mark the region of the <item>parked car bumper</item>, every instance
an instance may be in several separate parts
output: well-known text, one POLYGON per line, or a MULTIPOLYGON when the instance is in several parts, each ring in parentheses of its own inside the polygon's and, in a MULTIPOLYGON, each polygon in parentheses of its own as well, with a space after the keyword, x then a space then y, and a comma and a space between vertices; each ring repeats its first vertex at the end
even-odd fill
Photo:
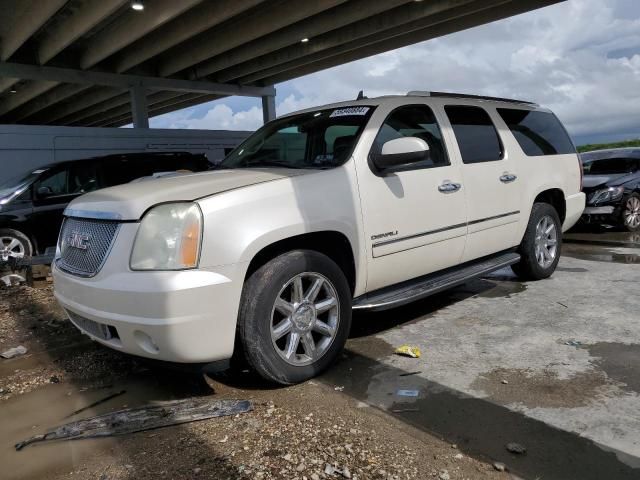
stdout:
POLYGON ((573 195, 571 195, 565 198, 566 210, 565 218, 562 229, 564 232, 577 223, 583 212, 585 207, 586 197, 582 191, 573 195))
POLYGON ((608 223, 613 224, 618 223, 621 214, 620 205, 608 204, 610 205, 586 206, 580 220, 585 223, 608 223))
POLYGON ((230 358, 233 352, 238 306, 242 287, 241 270, 238 265, 225 266, 214 271, 194 270, 171 272, 124 272, 90 278, 84 278, 68 274, 56 266, 55 261, 52 269, 55 296, 75 326, 96 341, 116 350, 139 356, 172 362, 187 363, 213 362, 230 358))

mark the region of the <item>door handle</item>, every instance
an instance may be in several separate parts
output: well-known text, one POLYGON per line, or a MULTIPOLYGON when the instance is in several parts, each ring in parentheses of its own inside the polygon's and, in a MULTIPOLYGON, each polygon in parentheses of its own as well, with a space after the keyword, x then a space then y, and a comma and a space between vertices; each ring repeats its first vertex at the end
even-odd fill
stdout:
POLYGON ((439 191, 443 193, 452 193, 457 191, 460 190, 461 186, 463 186, 459 183, 456 183, 448 181, 444 181, 438 188, 439 191))
POLYGON ((500 181, 504 183, 509 183, 515 181, 517 178, 518 177, 514 174, 509 174, 505 173, 499 177, 500 181))

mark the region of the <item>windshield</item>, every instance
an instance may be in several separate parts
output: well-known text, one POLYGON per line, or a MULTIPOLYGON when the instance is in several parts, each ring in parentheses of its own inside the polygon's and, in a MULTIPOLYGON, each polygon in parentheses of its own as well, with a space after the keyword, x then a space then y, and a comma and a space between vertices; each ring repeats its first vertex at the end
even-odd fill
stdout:
POLYGON ((355 106, 329 109, 285 117, 268 123, 251 136, 222 161, 218 168, 252 168, 271 167, 323 169, 339 166, 347 160, 374 109, 370 106, 355 106))
POLYGON ((640 160, 635 158, 614 158, 610 159, 596 160, 591 162, 587 165, 585 165, 585 173, 592 175, 623 174, 635 172, 638 168, 638 163, 640 160))
POLYGON ((30 173, 25 176, 19 177, 14 178, 0 185, 0 199, 5 199, 22 190, 32 184, 35 180, 45 169, 39 169, 41 170, 36 170, 30 173))

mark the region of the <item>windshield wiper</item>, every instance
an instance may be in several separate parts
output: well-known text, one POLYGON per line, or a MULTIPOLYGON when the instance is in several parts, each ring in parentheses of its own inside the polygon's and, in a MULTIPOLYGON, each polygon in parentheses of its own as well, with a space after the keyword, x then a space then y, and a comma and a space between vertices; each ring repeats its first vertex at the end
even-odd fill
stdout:
POLYGON ((273 167, 278 167, 294 169, 312 168, 307 166, 302 166, 292 165, 287 162, 283 162, 275 160, 269 161, 262 161, 248 162, 238 168, 250 168, 273 167))

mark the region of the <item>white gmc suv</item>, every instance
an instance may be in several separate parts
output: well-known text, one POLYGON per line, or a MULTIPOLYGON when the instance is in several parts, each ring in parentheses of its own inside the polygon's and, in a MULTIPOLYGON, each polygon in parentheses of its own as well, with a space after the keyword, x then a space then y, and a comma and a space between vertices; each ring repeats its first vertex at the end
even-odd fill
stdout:
POLYGON ((105 189, 79 197, 66 210, 53 269, 56 297, 78 328, 105 346, 139 356, 184 363, 227 363, 236 350, 263 377, 284 384, 300 382, 321 372, 337 357, 349 334, 352 309, 384 309, 399 306, 509 265, 523 279, 544 279, 553 273, 560 257, 562 233, 579 219, 586 201, 581 189, 581 168, 573 145, 559 120, 549 111, 529 102, 431 92, 412 92, 406 96, 383 97, 329 105, 284 116, 265 125, 231 153, 214 171, 159 179, 105 189))

